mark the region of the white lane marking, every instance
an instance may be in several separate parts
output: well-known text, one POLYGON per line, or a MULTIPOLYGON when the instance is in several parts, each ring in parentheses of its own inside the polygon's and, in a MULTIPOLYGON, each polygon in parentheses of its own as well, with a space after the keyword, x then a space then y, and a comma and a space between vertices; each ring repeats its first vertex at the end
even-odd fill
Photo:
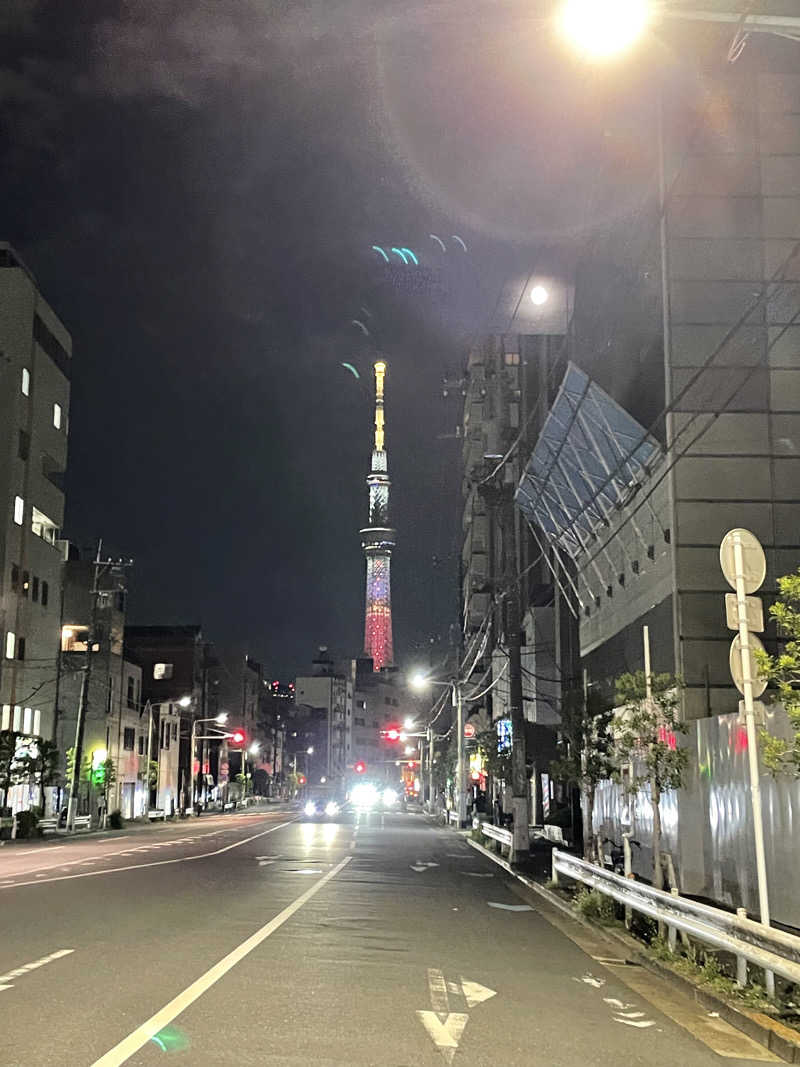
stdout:
POLYGON ((592 972, 587 972, 581 978, 573 977, 573 980, 577 982, 582 982, 596 988, 600 988, 605 985, 605 979, 597 978, 590 973, 592 972))
POLYGON ((645 1013, 640 1011, 626 1012, 618 1012, 614 1013, 621 1019, 640 1019, 645 1017, 645 1013))
POLYGON ((124 866, 117 868, 112 868, 46 878, 41 881, 32 880, 15 882, 1 888, 17 888, 32 885, 40 885, 67 880, 99 876, 166 865, 189 862, 218 855, 271 833, 290 824, 290 820, 216 850, 206 853, 124 866))
POLYGON ((409 868, 418 873, 423 872, 427 870, 426 866, 422 865, 411 865, 409 868))
MULTIPOLYGON (((46 871, 58 868, 63 869, 63 858, 56 863, 33 868, 21 872, 16 877, 27 877, 39 871, 46 871)), ((181 840, 197 840, 232 831, 229 827, 197 834, 190 838, 181 840)), ((122 850, 115 852, 102 852, 95 858, 106 860, 118 855, 124 855, 131 851, 131 846, 127 846, 122 850)), ((49 852, 66 847, 65 845, 57 846, 44 845, 37 849, 30 850, 30 852, 49 852)), ((153 847, 160 847, 160 844, 140 846, 132 850, 137 852, 146 851, 153 847)), ((90 842, 94 845, 101 845, 107 843, 114 844, 122 838, 115 838, 110 840, 90 842)), ((176 844, 182 839, 169 839, 164 845, 176 844)), ((82 860, 76 859, 67 865, 74 866, 80 864, 82 860)), ((134 835, 123 835, 128 838, 134 835)), ((24 853, 16 853, 21 856, 24 853)))
POLYGON ((265 866, 273 864, 276 860, 259 860, 259 866, 265 866))
POLYGON ((478 878, 492 878, 495 876, 491 873, 475 872, 462 872, 461 873, 469 877, 478 878))
POLYGON ((13 979, 20 977, 31 971, 35 970, 53 961, 73 953, 76 950, 71 949, 62 949, 24 965, 0 976, 0 991, 14 987, 11 985, 1 984, 9 982, 13 979))
POLYGON ((276 916, 224 957, 151 1017, 94 1063, 91 1067, 119 1067, 140 1049, 156 1034, 184 1011, 244 958, 284 924, 350 862, 350 857, 346 857, 276 916))
POLYGON ((630 1009, 634 1007, 634 1005, 625 1003, 616 998, 609 998, 607 997, 603 999, 605 1003, 609 1004, 614 1008, 622 1011, 630 1009))
POLYGON ((450 994, 464 998, 467 1007, 472 1007, 487 1000, 496 995, 495 991, 460 975, 458 981, 446 981, 442 971, 436 968, 428 968, 427 972, 431 1011, 416 1010, 417 1016, 436 1047, 443 1056, 447 1063, 452 1063, 469 1018, 468 1012, 450 1012, 450 994))
POLYGON ((48 845, 37 848, 25 850, 16 853, 17 856, 21 856, 33 854, 40 852, 44 847, 49 852, 64 848, 64 845, 58 846, 46 846, 48 845))
POLYGON ((636 1021, 615 1017, 614 1016, 614 1021, 625 1025, 637 1028, 648 1028, 654 1026, 655 1022, 652 1020, 636 1021))
POLYGON ((496 909, 517 912, 524 912, 534 910, 528 905, 512 905, 491 901, 487 901, 488 906, 496 909))

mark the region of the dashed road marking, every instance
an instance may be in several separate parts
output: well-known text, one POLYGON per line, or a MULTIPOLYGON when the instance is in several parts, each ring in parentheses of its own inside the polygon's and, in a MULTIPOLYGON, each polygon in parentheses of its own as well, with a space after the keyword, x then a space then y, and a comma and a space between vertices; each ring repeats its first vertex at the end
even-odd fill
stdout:
POLYGON ((7 989, 13 988, 13 985, 7 983, 47 964, 68 955, 72 954, 76 950, 71 949, 62 949, 24 965, 0 976, 0 991, 7 989))

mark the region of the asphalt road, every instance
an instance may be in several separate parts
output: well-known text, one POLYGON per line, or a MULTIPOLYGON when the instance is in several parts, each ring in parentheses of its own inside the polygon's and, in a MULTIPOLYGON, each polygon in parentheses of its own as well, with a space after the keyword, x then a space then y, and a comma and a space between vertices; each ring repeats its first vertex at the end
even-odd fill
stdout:
POLYGON ((679 1064, 684 1067, 775 1061, 747 1039, 639 969, 614 963, 578 925, 520 897, 508 875, 451 831, 437 829, 421 815, 368 815, 329 824, 303 823, 292 814, 272 812, 198 821, 123 835, 0 850, 0 1033, 0 1065, 11 1067, 232 1064, 280 1067, 439 1067, 443 1063, 491 1067, 679 1064))

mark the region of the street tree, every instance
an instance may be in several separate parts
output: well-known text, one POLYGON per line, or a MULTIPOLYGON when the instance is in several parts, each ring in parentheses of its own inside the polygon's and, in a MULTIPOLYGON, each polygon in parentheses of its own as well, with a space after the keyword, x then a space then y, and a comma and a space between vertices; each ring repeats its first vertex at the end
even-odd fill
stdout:
POLYGON ((778 624, 779 634, 786 642, 776 655, 758 652, 757 657, 760 675, 777 688, 779 698, 787 713, 791 731, 790 739, 777 737, 764 730, 760 731, 760 746, 764 765, 774 774, 787 773, 800 778, 800 569, 795 573, 778 578, 779 597, 769 610, 770 617, 778 624))
POLYGON ((679 720, 680 682, 671 674, 650 674, 649 682, 643 670, 618 676, 615 686, 618 709, 613 721, 614 753, 618 772, 626 764, 633 769, 625 788, 634 793, 644 787, 648 791, 653 817, 653 885, 660 890, 664 883, 661 855, 662 823, 660 806, 663 792, 681 788, 688 761, 688 751, 679 745, 677 735, 686 732, 685 727, 679 720))
POLYGON ((17 755, 14 765, 14 773, 17 780, 32 782, 38 788, 38 806, 44 811, 44 789, 56 783, 59 776, 59 749, 54 742, 47 740, 39 740, 33 745, 27 745, 17 755))
POLYGON ((564 694, 560 708, 561 723, 559 729, 559 756, 551 766, 551 773, 579 789, 581 796, 584 859, 599 862, 601 852, 596 846, 593 824, 594 803, 597 785, 612 775, 614 764, 610 726, 614 711, 609 701, 595 690, 585 691, 582 687, 568 689, 564 694))
POLYGON ((19 734, 10 730, 0 731, 0 785, 3 791, 3 804, 7 806, 11 787, 14 783, 16 753, 19 734))

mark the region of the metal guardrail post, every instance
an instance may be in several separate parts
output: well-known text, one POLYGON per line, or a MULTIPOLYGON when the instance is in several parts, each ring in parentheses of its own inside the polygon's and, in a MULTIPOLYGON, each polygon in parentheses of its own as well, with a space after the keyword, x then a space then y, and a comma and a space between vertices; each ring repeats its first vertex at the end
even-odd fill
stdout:
MULTIPOLYGON (((632 878, 632 858, 630 842, 630 833, 624 833, 622 836, 623 843, 624 863, 624 873, 626 878, 632 878)), ((624 912, 624 922, 626 929, 630 930, 632 925, 632 910, 629 905, 625 905, 624 912)))
MULTIPOLYGON (((748 980, 748 964, 745 956, 737 954, 736 958, 737 964, 737 969, 736 980, 737 984, 740 988, 744 988, 747 984, 748 980)), ((747 913, 745 908, 737 908, 737 917, 740 919, 747 919, 747 913)))
MULTIPOLYGON (((671 953, 675 953, 677 944, 677 927, 670 924, 668 927, 668 945, 671 953)), ((676 897, 680 896, 677 888, 673 886, 670 891, 671 896, 676 897)))

